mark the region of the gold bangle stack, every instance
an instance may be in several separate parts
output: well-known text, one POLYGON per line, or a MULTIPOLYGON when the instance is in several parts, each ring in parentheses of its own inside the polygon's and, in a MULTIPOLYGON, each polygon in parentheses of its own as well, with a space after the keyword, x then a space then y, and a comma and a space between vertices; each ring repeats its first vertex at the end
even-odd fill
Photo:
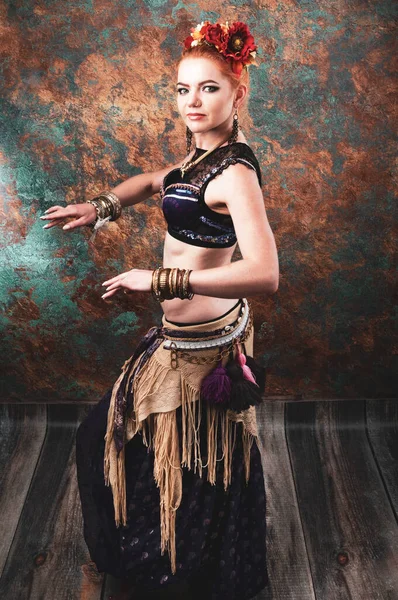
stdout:
POLYGON ((119 198, 112 192, 108 191, 104 191, 97 196, 87 202, 91 204, 95 207, 97 219, 95 220, 104 219, 110 216, 110 220, 115 221, 121 216, 122 208, 119 198))
POLYGON ((153 297, 160 302, 169 299, 177 298, 190 300, 194 297, 194 293, 189 291, 189 277, 192 270, 188 269, 170 268, 157 267, 152 274, 152 282, 151 289, 153 297))

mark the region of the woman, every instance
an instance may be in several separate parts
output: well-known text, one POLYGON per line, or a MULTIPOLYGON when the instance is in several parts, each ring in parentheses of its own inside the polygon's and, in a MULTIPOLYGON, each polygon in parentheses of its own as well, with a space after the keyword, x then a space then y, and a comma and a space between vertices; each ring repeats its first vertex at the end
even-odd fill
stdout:
POLYGON ((105 281, 104 300, 118 293, 151 292, 161 303, 164 313, 161 326, 151 328, 138 344, 133 355, 125 362, 118 380, 80 425, 77 436, 77 471, 83 514, 85 539, 98 569, 124 578, 125 585, 119 598, 128 598, 128 586, 132 585, 138 599, 146 592, 186 581, 192 598, 245 600, 254 597, 267 583, 265 535, 265 491, 257 440, 255 405, 260 401, 265 381, 264 374, 253 359, 253 326, 251 308, 244 296, 276 293, 279 278, 277 250, 264 208, 259 165, 238 124, 238 110, 248 98, 248 65, 254 63, 256 45, 246 25, 240 22, 229 24, 200 23, 184 41, 184 49, 178 68, 177 95, 179 111, 187 129, 187 157, 162 171, 137 175, 88 202, 63 208, 56 205, 47 210, 48 228, 63 222, 66 217, 73 218, 63 229, 96 223, 97 227, 120 216, 121 208, 141 202, 160 191, 167 226, 162 267, 153 270, 133 269, 105 281), (243 260, 230 262, 238 242, 243 260), (188 151, 193 138, 196 148, 188 151))

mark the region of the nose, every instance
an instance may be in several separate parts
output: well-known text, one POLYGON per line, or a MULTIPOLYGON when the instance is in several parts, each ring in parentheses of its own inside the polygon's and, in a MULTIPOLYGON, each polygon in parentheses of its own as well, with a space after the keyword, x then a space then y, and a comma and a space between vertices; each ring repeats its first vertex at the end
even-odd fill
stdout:
POLYGON ((189 100, 188 103, 189 106, 192 107, 200 106, 201 102, 198 92, 196 90, 192 90, 192 91, 190 94, 189 100))

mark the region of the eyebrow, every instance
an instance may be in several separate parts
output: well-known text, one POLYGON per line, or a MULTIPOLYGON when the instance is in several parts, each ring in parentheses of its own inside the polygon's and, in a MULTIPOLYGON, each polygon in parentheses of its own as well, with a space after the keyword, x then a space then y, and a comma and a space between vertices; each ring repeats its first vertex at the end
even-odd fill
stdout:
MULTIPOLYGON (((215 84, 219 85, 218 82, 217 82, 213 80, 207 80, 203 81, 198 84, 199 86, 204 84, 205 83, 210 83, 208 82, 217 83, 215 84)), ((186 84, 181 82, 177 82, 176 86, 177 85, 181 85, 187 87, 189 87, 189 84, 186 84)))

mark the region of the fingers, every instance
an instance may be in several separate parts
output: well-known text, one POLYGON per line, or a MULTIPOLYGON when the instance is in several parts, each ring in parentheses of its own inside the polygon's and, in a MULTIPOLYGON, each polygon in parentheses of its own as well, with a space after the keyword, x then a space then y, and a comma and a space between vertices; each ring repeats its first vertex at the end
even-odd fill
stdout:
POLYGON ((46 212, 45 214, 40 216, 40 219, 45 220, 51 220, 55 219, 64 218, 67 216, 71 216, 71 214, 69 210, 69 207, 65 208, 61 207, 53 207, 51 208, 55 209, 50 212, 46 212))
POLYGON ((66 218, 62 218, 61 220, 51 223, 49 223, 44 226, 43 225, 43 229, 48 229, 57 226, 62 225, 66 220, 66 218))
POLYGON ((50 228, 56 225, 60 225, 65 222, 66 218, 69 216, 71 216, 67 208, 64 208, 57 206, 56 207, 52 207, 46 211, 47 214, 40 216, 40 220, 50 220, 50 223, 46 224, 43 228, 50 228))
POLYGON ((107 286, 106 291, 106 292, 110 291, 114 291, 122 287, 122 280, 121 280, 114 282, 114 283, 107 286))
POLYGON ((131 269, 131 270, 120 274, 102 283, 102 286, 107 286, 106 291, 102 296, 104 299, 115 293, 120 290, 127 294, 131 294, 135 291, 126 285, 129 280, 128 276, 131 275, 131 271, 136 271, 136 269, 131 269))
POLYGON ((119 286, 112 289, 106 291, 101 297, 101 298, 105 299, 113 295, 117 292, 119 291, 123 291, 126 294, 133 294, 134 292, 135 291, 128 288, 124 288, 120 286, 119 286))
POLYGON ((123 273, 107 281, 102 284, 107 286, 106 291, 101 297, 104 299, 114 294, 118 291, 123 291, 126 293, 133 293, 133 290, 128 288, 123 285, 123 282, 126 277, 127 273, 123 273))
POLYGON ((102 295, 101 298, 104 299, 105 299, 113 295, 117 291, 115 290, 113 291, 107 292, 102 295))
POLYGON ((64 231, 65 230, 69 229, 73 229, 77 227, 85 225, 87 222, 87 218, 83 216, 83 217, 78 218, 67 224, 63 226, 64 231))
POLYGON ((121 280, 125 278, 128 273, 129 272, 125 272, 118 275, 113 278, 102 283, 102 285, 105 285, 112 284, 121 280))
POLYGON ((52 207, 46 211, 40 218, 43 219, 50 219, 63 217, 68 216, 72 216, 76 213, 76 209, 73 205, 65 207, 56 206, 52 207))
POLYGON ((44 214, 47 214, 55 211, 56 210, 64 208, 65 207, 61 207, 57 205, 55 206, 53 206, 46 210, 44 214))
POLYGON ((101 297, 101 298, 105 299, 113 295, 118 291, 120 290, 120 291, 124 288, 122 288, 118 286, 119 287, 117 287, 105 292, 101 297))
POLYGON ((134 294, 135 290, 127 286, 128 276, 132 271, 127 271, 129 272, 122 273, 113 278, 102 283, 102 286, 107 286, 105 293, 101 297, 105 300, 119 291, 122 291, 126 294, 134 294))
POLYGON ((93 220, 86 214, 82 214, 82 210, 76 207, 79 205, 70 205, 72 206, 63 207, 57 206, 51 207, 46 211, 44 215, 40 216, 40 219, 51 221, 42 228, 48 229, 57 225, 63 225, 66 219, 76 217, 73 221, 63 226, 64 231, 65 230, 73 229, 90 223, 93 220))

